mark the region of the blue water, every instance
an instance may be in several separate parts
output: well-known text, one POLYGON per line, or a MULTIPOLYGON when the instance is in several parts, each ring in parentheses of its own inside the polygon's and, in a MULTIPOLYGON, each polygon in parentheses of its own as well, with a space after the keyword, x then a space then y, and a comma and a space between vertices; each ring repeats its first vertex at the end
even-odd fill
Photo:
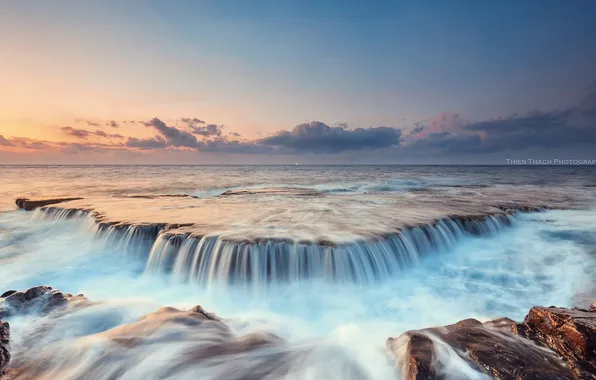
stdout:
MULTIPOLYGON (((533 305, 572 306, 590 299, 595 294, 596 252, 596 210, 588 205, 576 210, 557 210, 516 216, 514 223, 492 236, 465 236, 448 249, 427 254, 418 261, 388 278, 372 284, 340 284, 314 279, 279 284, 272 288, 181 282, 166 274, 144 272, 146 264, 108 246, 92 235, 84 220, 47 221, 31 219, 31 213, 15 210, 8 200, 24 195, 152 194, 183 193, 206 197, 217 195, 226 189, 275 186, 300 186, 345 194, 347 203, 352 192, 408 192, 421 187, 444 187, 465 185, 566 187, 575 189, 585 188, 588 195, 596 181, 595 170, 585 167, 496 167, 161 167, 60 167, 44 168, 0 167, 0 175, 6 184, 0 191, 5 203, 0 218, 0 290, 21 289, 43 283, 73 294, 84 293, 90 300, 103 302, 62 321, 43 336, 46 351, 79 352, 87 356, 105 349, 99 342, 80 339, 136 319, 164 305, 186 308, 199 304, 222 317, 239 334, 256 331, 270 331, 285 339, 291 350, 309 346, 322 354, 310 356, 285 376, 289 379, 356 378, 350 365, 356 365, 361 372, 358 379, 385 379, 397 376, 391 356, 385 351, 385 339, 411 329, 447 324, 471 317, 483 320, 506 316, 520 321, 533 305)), ((43 317, 32 315, 12 320, 15 355, 19 356, 20 343, 43 323, 43 317)), ((136 363, 122 378, 159 378, 160 361, 136 363)), ((215 369, 197 365, 195 369, 176 378, 217 378, 215 369)), ((161 355, 166 347, 150 347, 143 355, 161 355)), ((79 376, 75 370, 62 373, 64 379, 75 379, 79 376)), ((80 361, 81 368, 93 367, 90 361, 80 361)), ((218 366, 242 366, 231 360, 218 366)), ((106 370, 115 363, 105 362, 106 370)), ((44 378, 56 377, 49 371, 44 378)))

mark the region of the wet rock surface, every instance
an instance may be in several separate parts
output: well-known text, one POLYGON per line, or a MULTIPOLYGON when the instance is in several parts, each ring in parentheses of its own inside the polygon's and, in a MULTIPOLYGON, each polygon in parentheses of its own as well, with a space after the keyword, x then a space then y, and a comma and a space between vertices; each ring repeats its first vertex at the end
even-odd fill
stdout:
MULTIPOLYGON (((378 192, 371 196, 365 192, 348 193, 303 187, 236 188, 199 199, 185 194, 134 194, 123 196, 87 196, 83 199, 57 205, 54 209, 61 208, 63 212, 51 211, 62 219, 72 210, 70 215, 79 215, 84 211, 98 221, 111 224, 142 225, 186 225, 178 233, 192 236, 207 236, 216 234, 228 240, 239 241, 262 239, 316 242, 320 240, 327 240, 339 245, 362 241, 375 241, 386 236, 398 234, 407 228, 434 224, 447 219, 468 224, 476 223, 478 218, 489 218, 550 209, 563 209, 583 207, 585 194, 573 195, 567 190, 535 188, 520 188, 515 190, 498 187, 456 187, 435 188, 427 192, 378 192)), ((48 204, 47 200, 20 199, 17 203, 22 207, 28 209, 48 204)), ((50 207, 43 207, 36 217, 51 219, 44 210, 50 207)))
MULTIPOLYGON (((166 306, 132 321, 115 317, 108 304, 90 302, 82 295, 74 296, 46 286, 38 286, 23 291, 9 290, 0 296, 0 319, 36 313, 44 317, 20 339, 16 347, 9 347, 10 330, 7 322, 0 322, 0 379, 99 378, 117 378, 149 355, 167 356, 168 360, 156 367, 151 375, 161 378, 175 378, 193 373, 211 379, 250 380, 283 378, 294 365, 312 354, 313 347, 294 348, 276 335, 265 332, 238 334, 222 319, 198 305, 186 310, 166 306), (89 325, 81 324, 81 318, 88 318, 89 325), (56 347, 60 347, 60 358, 56 357, 56 347), (86 357, 85 364, 81 366, 80 357, 86 357), (234 361, 233 367, 225 364, 234 361)), ((596 309, 570 309, 551 307, 533 307, 521 324, 505 317, 482 323, 474 319, 466 319, 451 325, 409 331, 395 338, 389 338, 386 343, 405 379, 465 379, 484 374, 489 379, 596 379, 596 309)), ((349 362, 348 379, 357 380, 366 379, 356 363, 349 362)), ((334 358, 342 356, 340 352, 331 354, 334 358)))
POLYGON ((72 197, 69 198, 55 198, 49 199, 33 200, 26 198, 18 198, 15 202, 18 207, 27 211, 31 211, 37 208, 49 205, 71 201, 80 200, 84 198, 72 197))
POLYGON ((23 291, 10 290, 3 293, 0 297, 0 319, 4 319, 16 315, 34 313, 47 313, 55 309, 66 305, 70 303, 77 303, 81 301, 86 301, 85 297, 81 295, 74 296, 68 293, 65 294, 48 286, 36 286, 23 291))
POLYGON ((452 366, 457 357, 473 370, 498 379, 574 379, 573 374, 554 354, 534 344, 507 331, 508 321, 489 322, 484 324, 474 319, 467 319, 451 325, 408 332, 396 339, 390 338, 387 343, 389 349, 396 353, 405 351, 405 358, 398 358, 398 363, 402 370, 405 378, 410 380, 429 379, 447 379, 458 378, 461 374, 454 373, 452 366))
POLYGON ((3 374, 5 369, 8 365, 10 361, 11 357, 9 349, 10 330, 8 322, 0 321, 0 378, 3 374))
POLYGON ((515 326, 514 331, 520 335, 549 348, 563 358, 573 370, 578 378, 596 379, 596 311, 592 306, 590 310, 578 309, 570 309, 551 307, 533 307, 525 318, 524 322, 515 326))
POLYGON ((388 338, 387 347, 394 354, 398 368, 406 379, 442 379, 467 378, 464 373, 457 373, 462 367, 456 370, 457 362, 463 363, 466 369, 485 374, 492 378, 503 379, 596 379, 596 310, 570 309, 550 307, 535 307, 530 310, 523 323, 518 323, 507 318, 503 318, 483 323, 473 319, 462 320, 456 324, 407 332, 396 338, 388 338))
MULTIPOLYGON (((20 292, 12 290, 4 293, 3 304, 11 317, 27 313, 40 313, 41 318, 33 317, 21 329, 18 340, 12 349, 12 360, 9 366, 8 333, 2 335, 2 347, 7 346, 1 357, 5 372, 0 379, 6 380, 73 379, 115 379, 134 372, 136 378, 158 379, 173 378, 188 378, 240 380, 277 380, 287 375, 294 365, 308 358, 314 347, 293 347, 274 334, 256 331, 239 334, 218 316, 197 305, 187 310, 165 307, 131 321, 124 310, 108 303, 91 303, 81 295, 73 296, 45 286, 40 286, 20 292), (160 364, 153 366, 138 366, 147 359, 160 364), (77 300, 86 307, 71 307, 77 300)), ((321 352, 343 362, 347 372, 340 378, 348 380, 366 380, 359 367, 340 352, 326 352, 321 352)), ((334 368, 329 368, 329 378, 333 378, 334 368)))

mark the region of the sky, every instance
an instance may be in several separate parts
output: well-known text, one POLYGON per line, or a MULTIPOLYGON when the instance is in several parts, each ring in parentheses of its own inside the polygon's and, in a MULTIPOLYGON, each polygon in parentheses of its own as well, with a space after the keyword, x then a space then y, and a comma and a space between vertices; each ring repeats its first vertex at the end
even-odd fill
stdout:
POLYGON ((273 164, 292 163, 343 164, 373 163, 388 164, 503 164, 505 159, 596 158, 596 2, 590 0, 454 1, 259 0, 167 1, 34 1, 3 2, 0 18, 0 164, 273 164))

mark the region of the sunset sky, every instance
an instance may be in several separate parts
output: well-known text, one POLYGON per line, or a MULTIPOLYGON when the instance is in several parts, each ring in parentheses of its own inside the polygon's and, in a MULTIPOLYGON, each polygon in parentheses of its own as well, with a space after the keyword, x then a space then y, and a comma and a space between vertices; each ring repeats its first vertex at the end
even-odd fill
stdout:
POLYGON ((33 163, 103 164, 150 163, 184 164, 251 163, 503 163, 504 158, 596 158, 596 1, 425 1, 196 1, 5 1, 0 7, 0 164, 33 163))

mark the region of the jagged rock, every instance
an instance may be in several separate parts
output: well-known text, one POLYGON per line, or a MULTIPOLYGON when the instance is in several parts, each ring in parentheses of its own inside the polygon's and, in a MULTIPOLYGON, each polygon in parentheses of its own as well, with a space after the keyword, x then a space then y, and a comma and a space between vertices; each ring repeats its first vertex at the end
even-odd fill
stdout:
POLYGON ((8 322, 0 321, 0 376, 2 375, 9 362, 11 358, 9 347, 10 330, 8 322))
POLYGON ((84 198, 73 197, 69 198, 58 198, 38 200, 33 200, 26 198, 18 198, 15 202, 18 207, 27 211, 31 211, 37 208, 49 205, 54 204, 70 201, 83 199, 84 198))
POLYGON ((594 302, 589 310, 548 307, 533 307, 525 318, 523 323, 515 326, 514 330, 518 334, 550 348, 565 360, 579 378, 586 379, 596 379, 596 312, 594 302))
POLYGON ((474 319, 467 319, 451 325, 407 332, 400 337, 388 339, 387 346, 394 353, 398 366, 402 369, 404 377, 409 380, 434 379, 444 379, 451 357, 447 357, 443 345, 450 347, 453 355, 457 355, 474 370, 498 379, 575 379, 574 374, 552 353, 525 339, 515 336, 509 330, 513 324, 508 318, 488 322, 484 324, 474 319))
POLYGON ((5 292, 0 299, 0 318, 4 318, 19 314, 24 314, 34 312, 38 312, 47 313, 70 302, 81 301, 87 301, 83 295, 73 296, 69 294, 65 295, 59 290, 55 290, 48 286, 36 286, 21 292, 12 290, 5 292))

